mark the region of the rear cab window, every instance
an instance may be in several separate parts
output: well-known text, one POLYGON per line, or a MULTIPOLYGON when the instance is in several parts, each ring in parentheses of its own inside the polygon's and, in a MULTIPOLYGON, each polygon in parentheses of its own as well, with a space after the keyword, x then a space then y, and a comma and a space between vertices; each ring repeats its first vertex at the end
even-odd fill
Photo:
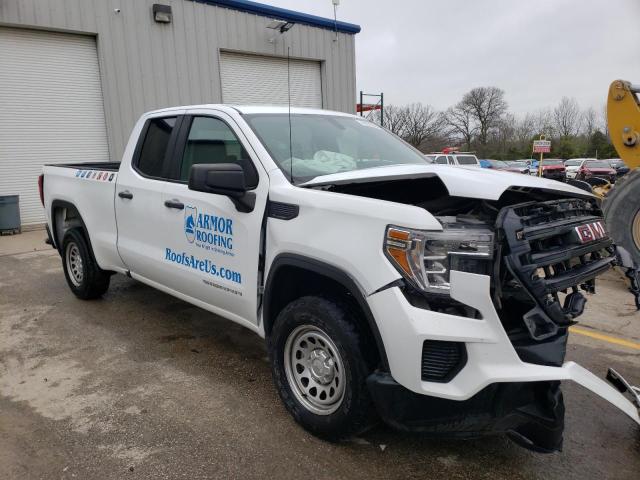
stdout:
POLYGON ((164 174, 164 167, 169 151, 170 144, 177 120, 176 116, 166 117, 153 118, 148 121, 143 132, 144 138, 139 147, 139 152, 134 167, 138 172, 145 176, 153 178, 162 178, 164 174))
POLYGON ((472 155, 458 155, 456 158, 459 165, 479 165, 479 163, 476 157, 472 155))

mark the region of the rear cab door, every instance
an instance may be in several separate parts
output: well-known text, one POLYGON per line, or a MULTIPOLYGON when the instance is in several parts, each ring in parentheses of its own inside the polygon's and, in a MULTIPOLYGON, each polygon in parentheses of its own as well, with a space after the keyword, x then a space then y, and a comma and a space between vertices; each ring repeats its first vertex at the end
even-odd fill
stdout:
POLYGON ((162 282, 175 291, 191 297, 206 308, 255 330, 258 324, 259 266, 266 206, 269 188, 269 180, 266 172, 243 132, 232 117, 220 110, 206 108, 188 110, 182 122, 168 178, 162 193, 163 210, 160 219, 163 231, 156 249, 162 251, 161 261, 167 274, 162 282), (256 196, 255 208, 250 212, 240 212, 228 196, 189 190, 188 183, 191 165, 234 163, 241 166, 245 174, 247 186, 256 196))
POLYGON ((165 273, 161 265, 162 246, 159 241, 163 234, 162 216, 165 208, 162 201, 162 191, 165 185, 170 163, 173 156, 178 132, 185 110, 153 113, 142 119, 132 133, 132 139, 123 158, 130 159, 129 165, 122 164, 118 175, 114 200, 117 226, 117 243, 118 253, 130 272, 141 278, 158 282, 165 273))

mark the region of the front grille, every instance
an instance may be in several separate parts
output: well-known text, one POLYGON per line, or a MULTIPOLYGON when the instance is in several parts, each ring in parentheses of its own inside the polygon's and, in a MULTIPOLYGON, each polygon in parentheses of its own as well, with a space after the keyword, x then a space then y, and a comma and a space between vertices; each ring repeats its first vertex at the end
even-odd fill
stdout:
POLYGON ((610 268, 615 259, 612 241, 603 230, 593 231, 591 237, 580 234, 575 228, 590 225, 603 226, 602 213, 594 200, 584 199, 564 199, 555 201, 526 203, 503 208, 497 217, 497 227, 503 240, 504 262, 507 269, 533 300, 534 306, 522 317, 533 339, 541 340, 557 334, 559 328, 564 328, 573 323, 573 319, 582 313, 586 299, 579 290, 594 291, 594 278, 610 268))
POLYGON ((433 340, 425 340, 423 344, 422 354, 421 375, 423 381, 437 382, 442 383, 447 382, 453 378, 462 368, 466 362, 466 351, 464 343, 433 340))

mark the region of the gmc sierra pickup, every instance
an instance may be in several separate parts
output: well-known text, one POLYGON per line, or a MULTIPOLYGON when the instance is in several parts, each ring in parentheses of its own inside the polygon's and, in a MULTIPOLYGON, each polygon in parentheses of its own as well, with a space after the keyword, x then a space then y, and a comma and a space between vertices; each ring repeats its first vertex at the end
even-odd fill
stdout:
POLYGON ((106 293, 112 273, 121 273, 245 326, 266 339, 274 381, 283 403, 298 423, 319 437, 335 441, 363 430, 379 417, 396 428, 459 437, 504 433, 526 448, 547 452, 561 449, 565 411, 559 381, 573 380, 609 401, 638 423, 638 409, 612 386, 573 362, 565 362, 568 328, 583 311, 587 293, 593 293, 595 277, 615 263, 615 249, 605 230, 599 205, 589 193, 555 181, 461 166, 427 165, 422 154, 385 130, 357 116, 318 110, 205 105, 165 109, 147 113, 136 124, 121 162, 45 166, 39 181, 51 242, 60 253, 68 287, 80 299, 94 299, 106 293))

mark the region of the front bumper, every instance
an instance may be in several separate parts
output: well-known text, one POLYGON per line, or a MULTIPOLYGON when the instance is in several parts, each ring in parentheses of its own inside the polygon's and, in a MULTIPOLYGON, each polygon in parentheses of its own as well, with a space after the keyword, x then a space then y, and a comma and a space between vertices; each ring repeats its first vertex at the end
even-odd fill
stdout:
POLYGON ((368 386, 379 414, 386 423, 400 430, 420 433, 433 436, 455 438, 471 438, 488 435, 506 434, 523 447, 546 453, 561 450, 564 426, 564 404, 559 382, 500 383, 492 384, 467 400, 453 401, 414 393, 406 389, 393 380, 389 374, 373 373, 367 380, 368 386))
POLYGON ((562 380, 573 380, 602 397, 620 409, 640 425, 640 419, 637 408, 620 393, 607 383, 573 362, 567 362, 560 366, 548 366, 522 362, 505 331, 490 296, 490 280, 488 276, 456 271, 451 271, 451 297, 479 311, 482 319, 466 318, 414 307, 408 302, 398 287, 388 288, 368 297, 368 303, 375 319, 383 319, 378 325, 387 355, 391 376, 395 382, 408 390, 417 394, 457 401, 466 401, 490 385, 501 383, 550 382, 562 380), (423 342, 430 339, 453 342, 464 342, 466 349, 466 362, 456 375, 447 382, 431 382, 421 380, 421 359, 423 342))

